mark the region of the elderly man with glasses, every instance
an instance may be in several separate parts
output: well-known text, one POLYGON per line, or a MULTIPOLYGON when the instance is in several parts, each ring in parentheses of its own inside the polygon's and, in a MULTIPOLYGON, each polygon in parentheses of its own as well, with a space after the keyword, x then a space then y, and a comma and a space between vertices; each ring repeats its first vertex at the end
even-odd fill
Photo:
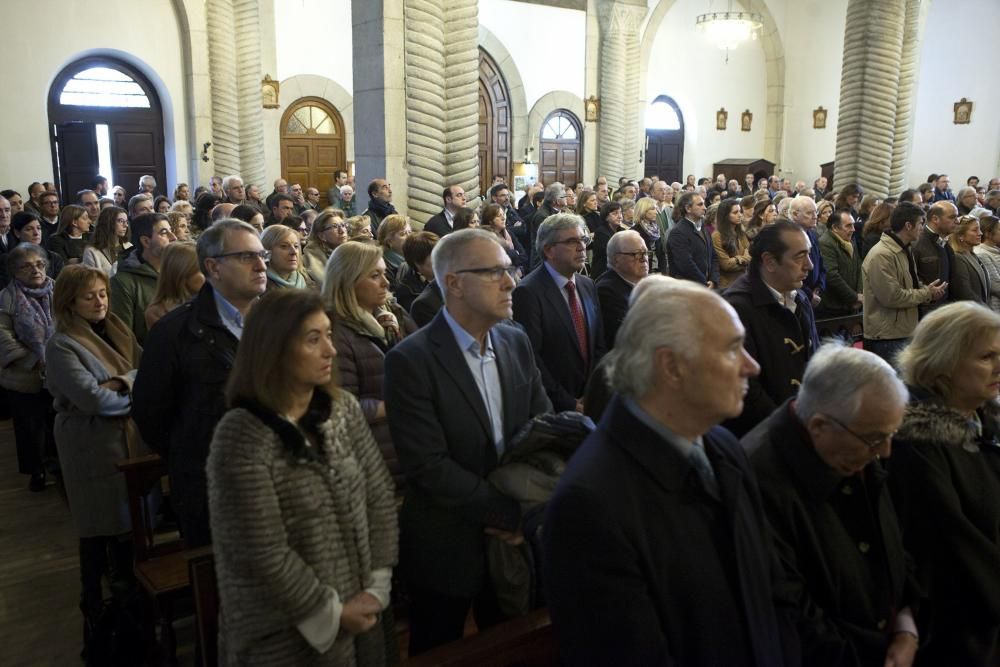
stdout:
POLYGON ((807 367, 797 399, 789 399, 741 440, 751 457, 780 559, 802 609, 799 628, 802 649, 801 664, 911 665, 918 646, 918 633, 915 616, 918 595, 893 503, 886 485, 887 472, 881 460, 890 456, 893 436, 902 422, 909 392, 886 361, 871 353, 831 342, 818 351, 807 367))

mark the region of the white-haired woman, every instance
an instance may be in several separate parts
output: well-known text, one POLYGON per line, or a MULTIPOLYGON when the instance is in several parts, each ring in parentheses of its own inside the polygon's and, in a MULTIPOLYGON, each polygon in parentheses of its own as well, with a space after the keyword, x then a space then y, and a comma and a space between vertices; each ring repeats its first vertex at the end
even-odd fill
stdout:
POLYGON ((267 289, 296 288, 316 288, 315 282, 302 270, 301 261, 301 240, 297 231, 284 225, 273 225, 265 229, 261 237, 261 243, 265 250, 271 252, 267 270, 267 289))

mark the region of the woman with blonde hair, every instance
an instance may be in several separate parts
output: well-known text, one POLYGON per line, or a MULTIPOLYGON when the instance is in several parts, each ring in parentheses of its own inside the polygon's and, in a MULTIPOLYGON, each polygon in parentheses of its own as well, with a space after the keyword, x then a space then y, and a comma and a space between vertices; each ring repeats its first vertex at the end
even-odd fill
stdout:
POLYGON ((167 213, 168 221, 175 236, 178 241, 191 241, 190 224, 188 218, 184 213, 177 211, 171 211, 167 213))
POLYGON ((109 311, 109 279, 103 271, 89 266, 73 265, 65 267, 55 285, 52 310, 57 328, 45 347, 48 388, 53 397, 56 415, 54 432, 67 499, 78 536, 82 592, 81 607, 85 620, 85 647, 87 651, 103 607, 102 581, 110 550, 120 570, 129 571, 131 563, 130 518, 125 477, 116 467, 119 462, 146 453, 130 418, 131 391, 142 351, 132 330, 109 311))
POLYGON ((932 640, 920 648, 921 665, 1000 665, 1000 615, 996 612, 1000 593, 1000 531, 1000 405, 1000 315, 969 301, 949 304, 934 310, 918 323, 911 342, 898 356, 902 378, 910 388, 912 399, 897 434, 882 434, 893 439, 888 479, 907 552, 912 555, 927 603, 920 611, 932 619, 932 640))
POLYGON ((346 220, 349 241, 372 241, 374 237, 371 230, 371 224, 370 219, 366 216, 352 216, 346 220))
POLYGON ((300 238, 298 232, 294 229, 285 225, 275 224, 265 229, 261 237, 261 243, 264 249, 270 252, 270 257, 267 268, 267 289, 295 288, 300 289, 315 288, 316 284, 301 270, 299 258, 301 253, 300 238))
POLYGON ((656 259, 649 268, 649 272, 665 273, 666 261, 665 250, 660 227, 657 220, 658 211, 656 207, 656 201, 650 197, 643 197, 636 202, 633 218, 635 222, 633 229, 639 233, 647 248, 649 257, 656 259))
POLYGON ((267 292, 249 313, 226 390, 227 411, 215 429, 206 465, 208 502, 219 596, 219 665, 334 665, 340 667, 382 666, 399 660, 389 608, 392 572, 398 558, 398 528, 392 482, 355 398, 335 386, 333 371, 336 350, 330 338, 331 323, 319 294, 309 291, 290 289, 267 292))
POLYGON ((391 295, 381 248, 372 244, 348 242, 336 248, 327 264, 322 293, 324 301, 334 320, 334 343, 338 351, 337 364, 341 386, 358 397, 364 414, 395 479, 402 481, 386 419, 383 388, 385 355, 397 342, 417 328, 409 316, 395 302, 391 295))
POLYGON ((311 229, 302 253, 302 263, 303 269, 316 285, 321 285, 323 281, 326 263, 335 248, 347 241, 347 230, 342 210, 333 208, 327 208, 318 215, 311 229))
POLYGON ((131 243, 127 241, 129 226, 128 216, 125 209, 116 206, 112 206, 102 210, 99 216, 93 233, 90 238, 90 244, 85 248, 81 264, 101 269, 111 278, 115 273, 119 256, 126 250, 131 247, 131 243))
POLYGON ((398 276, 399 268, 405 260, 402 251, 405 240, 412 232, 409 221, 405 216, 398 214, 392 214, 385 217, 378 226, 377 243, 381 246, 386 267, 386 276, 390 283, 390 289, 394 291, 398 283, 398 276))
POLYGON ((980 258, 973 251, 982 241, 979 218, 967 215, 961 217, 952 233, 948 236, 948 241, 954 253, 955 259, 951 274, 951 280, 949 284, 949 296, 951 301, 971 300, 988 307, 990 303, 990 283, 986 268, 980 258))
POLYGON ((158 320, 175 308, 191 299, 205 283, 205 277, 199 269, 195 243, 188 241, 171 242, 164 250, 161 259, 161 265, 153 298, 144 313, 147 329, 151 329, 158 320))
POLYGON ((584 220, 590 233, 593 234, 602 222, 599 211, 599 206, 596 194, 593 190, 583 190, 579 197, 576 209, 576 213, 581 216, 584 220))

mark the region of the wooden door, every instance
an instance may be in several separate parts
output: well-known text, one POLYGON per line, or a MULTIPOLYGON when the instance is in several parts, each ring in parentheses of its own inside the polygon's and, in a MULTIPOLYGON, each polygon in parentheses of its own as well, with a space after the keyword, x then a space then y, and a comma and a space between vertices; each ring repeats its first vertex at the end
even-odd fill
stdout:
POLYGON ((582 127, 578 118, 569 111, 560 109, 553 112, 547 117, 540 131, 539 145, 540 149, 539 162, 539 174, 543 183, 548 184, 558 181, 568 186, 574 186, 580 179, 580 166, 582 151, 582 127))
POLYGON ((505 182, 510 183, 512 166, 511 141, 511 106, 509 89, 494 59, 484 50, 479 48, 479 125, 480 193, 486 193, 494 176, 502 176, 505 182))
POLYGON ((137 192, 139 180, 143 175, 153 175, 157 182, 156 195, 172 196, 172 191, 167 187, 163 165, 159 157, 163 155, 162 133, 150 125, 141 123, 117 123, 109 126, 110 144, 113 169, 113 182, 123 185, 129 195, 137 192))
POLYGON ((304 190, 308 187, 316 187, 320 193, 320 207, 328 206, 327 191, 334 183, 334 173, 338 170, 347 170, 346 151, 346 139, 343 120, 337 109, 321 98, 307 97, 295 101, 286 111, 281 122, 281 176, 291 184, 299 183, 304 190))
POLYGON ((55 129, 55 140, 57 148, 59 173, 58 180, 63 203, 74 201, 76 192, 90 188, 95 174, 99 171, 98 150, 96 136, 96 127, 95 123, 74 122, 57 125, 55 129))
POLYGON ((673 100, 666 96, 658 96, 647 111, 645 164, 644 175, 648 177, 655 175, 668 182, 683 182, 684 122, 679 108, 673 100))

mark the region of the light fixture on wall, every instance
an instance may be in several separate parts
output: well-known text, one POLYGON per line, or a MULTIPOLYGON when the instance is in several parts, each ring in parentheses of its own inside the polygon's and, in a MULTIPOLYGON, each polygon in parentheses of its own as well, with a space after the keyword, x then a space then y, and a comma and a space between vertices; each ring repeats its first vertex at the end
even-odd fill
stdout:
POLYGON ((756 40, 763 24, 762 15, 756 12, 742 11, 734 11, 730 0, 727 11, 710 12, 698 15, 696 19, 696 26, 702 30, 717 47, 726 51, 726 62, 728 62, 728 52, 737 48, 740 44, 749 39, 756 40))

